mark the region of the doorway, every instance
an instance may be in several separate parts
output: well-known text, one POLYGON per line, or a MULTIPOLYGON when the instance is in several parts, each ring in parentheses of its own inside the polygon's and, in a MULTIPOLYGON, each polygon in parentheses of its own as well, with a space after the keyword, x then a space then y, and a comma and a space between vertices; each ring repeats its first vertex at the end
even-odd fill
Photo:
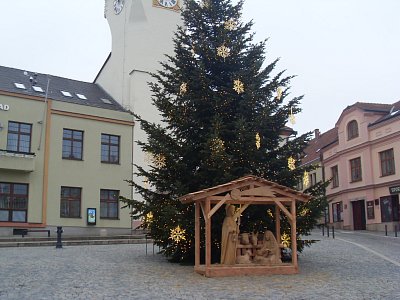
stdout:
POLYGON ((365 230, 366 228, 365 206, 365 201, 363 200, 358 200, 360 201, 356 201, 352 202, 353 216, 353 220, 354 230, 365 230))

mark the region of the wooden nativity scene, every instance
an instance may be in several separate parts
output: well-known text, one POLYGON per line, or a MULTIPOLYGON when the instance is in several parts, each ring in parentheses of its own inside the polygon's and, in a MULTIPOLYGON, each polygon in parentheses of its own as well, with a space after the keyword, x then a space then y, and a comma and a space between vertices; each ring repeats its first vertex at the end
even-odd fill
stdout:
POLYGON ((291 253, 297 253, 296 230, 296 201, 307 202, 310 196, 289 188, 255 176, 245 176, 234 181, 185 195, 180 198, 181 202, 187 204, 195 204, 195 262, 194 271, 207 277, 246 275, 293 274, 298 273, 297 255, 292 255, 291 262, 283 262, 281 258, 281 250, 283 246, 281 242, 281 214, 285 215, 290 223, 291 235, 291 253), (250 205, 273 205, 275 209, 275 236, 271 230, 266 230, 262 233, 256 233, 240 232, 240 217, 250 205), (221 228, 221 255, 219 263, 212 265, 211 248, 211 235, 212 217, 220 209, 225 209, 225 216, 221 228), (205 253, 201 253, 200 241, 202 233, 204 235, 205 245, 204 249, 205 253), (201 254, 204 254, 204 264, 200 263, 201 254), (204 220, 204 231, 201 225, 201 214, 204 220))

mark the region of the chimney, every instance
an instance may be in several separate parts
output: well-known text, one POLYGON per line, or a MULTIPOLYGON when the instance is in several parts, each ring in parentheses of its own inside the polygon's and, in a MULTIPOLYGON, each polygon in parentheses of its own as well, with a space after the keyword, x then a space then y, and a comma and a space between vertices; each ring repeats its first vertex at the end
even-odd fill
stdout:
POLYGON ((314 138, 317 139, 320 137, 320 130, 319 129, 315 129, 314 132, 314 138))

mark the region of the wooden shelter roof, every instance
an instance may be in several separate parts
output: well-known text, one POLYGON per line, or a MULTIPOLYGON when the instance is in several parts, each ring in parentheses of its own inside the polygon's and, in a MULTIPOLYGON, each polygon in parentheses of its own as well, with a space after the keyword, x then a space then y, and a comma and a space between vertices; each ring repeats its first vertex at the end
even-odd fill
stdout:
POLYGON ((233 197, 227 202, 234 204, 239 204, 250 202, 254 204, 269 204, 273 203, 277 200, 283 202, 300 201, 305 202, 311 199, 311 196, 307 195, 295 190, 253 175, 248 175, 229 182, 199 191, 187 194, 179 198, 181 202, 186 204, 198 201, 204 201, 208 199, 212 202, 218 202, 228 193, 237 190, 236 192, 238 197, 233 197))

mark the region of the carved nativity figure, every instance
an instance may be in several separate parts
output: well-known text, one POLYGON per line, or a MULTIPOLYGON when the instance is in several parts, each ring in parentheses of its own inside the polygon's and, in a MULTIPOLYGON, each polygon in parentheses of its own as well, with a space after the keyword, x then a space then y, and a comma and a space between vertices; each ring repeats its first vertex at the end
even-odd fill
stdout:
POLYGON ((256 255, 254 258, 254 263, 261 264, 278 264, 282 262, 280 258, 280 248, 272 232, 267 230, 264 234, 263 243, 261 249, 260 249, 256 251, 256 255))
POLYGON ((236 246, 237 242, 238 232, 237 224, 235 218, 235 206, 228 204, 225 206, 226 214, 223 223, 222 227, 221 248, 221 264, 230 265, 234 265, 236 262, 236 246))

